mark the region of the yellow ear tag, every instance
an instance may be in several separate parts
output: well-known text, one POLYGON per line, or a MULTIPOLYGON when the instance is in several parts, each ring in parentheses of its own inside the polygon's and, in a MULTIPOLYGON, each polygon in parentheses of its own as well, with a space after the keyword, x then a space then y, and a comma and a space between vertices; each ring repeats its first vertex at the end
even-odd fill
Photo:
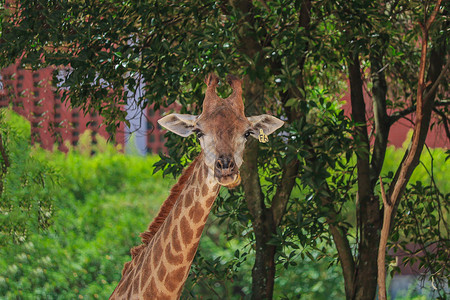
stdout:
POLYGON ((266 134, 263 131, 263 129, 260 129, 259 136, 259 142, 263 143, 267 143, 268 142, 268 138, 266 134))

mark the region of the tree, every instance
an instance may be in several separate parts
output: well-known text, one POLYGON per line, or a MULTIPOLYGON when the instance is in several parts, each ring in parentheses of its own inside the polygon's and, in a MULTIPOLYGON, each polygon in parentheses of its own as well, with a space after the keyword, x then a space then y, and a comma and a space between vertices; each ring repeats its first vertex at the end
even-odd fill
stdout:
MULTIPOLYGON (((88 111, 99 111, 110 131, 114 131, 119 121, 127 121, 122 106, 128 101, 125 89, 135 93, 140 82, 145 82, 145 95, 138 96, 135 104, 142 108, 154 104, 156 109, 167 106, 176 101, 181 104, 181 112, 198 112, 202 95, 202 79, 208 71, 216 71, 223 79, 228 72, 244 77, 244 95, 247 116, 269 110, 288 121, 283 133, 264 146, 250 140, 244 155, 245 163, 242 168, 242 192, 230 192, 226 198, 218 201, 218 211, 239 204, 239 226, 230 228, 230 232, 250 232, 247 236, 252 243, 255 259, 252 275, 252 298, 269 300, 272 296, 277 265, 289 263, 289 252, 306 245, 317 248, 317 239, 335 245, 345 281, 347 299, 371 299, 375 298, 377 279, 377 259, 374 253, 379 246, 384 206, 378 196, 379 184, 390 128, 396 121, 413 113, 420 97, 410 97, 418 88, 425 89, 422 81, 425 63, 428 62, 427 108, 416 113, 421 129, 414 137, 420 136, 422 148, 433 110, 448 128, 447 104, 443 97, 447 90, 441 80, 448 68, 445 62, 447 36, 442 34, 446 29, 448 4, 414 1, 393 1, 383 2, 360 0, 342 2, 314 1, 183 1, 175 4, 158 1, 143 2, 81 1, 58 3, 24 0, 16 2, 8 21, 2 24, 0 66, 7 66, 20 56, 22 65, 35 68, 53 64, 59 71, 54 83, 66 89, 65 100, 88 111), (430 10, 436 11, 436 16, 427 33, 432 55, 420 55, 417 46, 419 21, 430 17, 430 10), (351 119, 347 118, 337 103, 337 95, 347 89, 348 78, 351 94, 351 119), (363 89, 372 94, 372 101, 366 104, 363 89), (373 116, 367 117, 369 103, 373 105, 373 116)), ((195 139, 181 140, 169 134, 169 157, 162 155, 157 167, 167 174, 177 174, 198 151, 195 139)), ((396 175, 390 178, 388 194, 392 196, 401 181, 400 199, 421 153, 419 149, 406 177, 396 175)), ((219 92, 226 95, 229 91, 222 87, 219 92)), ((402 161, 398 172, 406 165, 402 161)))

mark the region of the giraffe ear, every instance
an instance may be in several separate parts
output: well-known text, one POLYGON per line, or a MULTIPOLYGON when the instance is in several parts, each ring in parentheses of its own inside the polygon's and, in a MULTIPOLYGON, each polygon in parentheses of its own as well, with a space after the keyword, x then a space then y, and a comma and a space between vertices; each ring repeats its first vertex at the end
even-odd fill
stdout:
POLYGON ((183 137, 186 137, 193 133, 193 130, 195 126, 195 122, 198 116, 193 115, 183 114, 179 114, 173 113, 162 118, 158 120, 159 124, 164 127, 168 130, 183 137))
POLYGON ((263 130, 264 134, 269 135, 275 131, 279 128, 284 125, 283 121, 273 116, 265 114, 262 115, 249 117, 247 118, 250 122, 251 123, 253 128, 253 132, 252 136, 258 139, 261 128, 263 130))

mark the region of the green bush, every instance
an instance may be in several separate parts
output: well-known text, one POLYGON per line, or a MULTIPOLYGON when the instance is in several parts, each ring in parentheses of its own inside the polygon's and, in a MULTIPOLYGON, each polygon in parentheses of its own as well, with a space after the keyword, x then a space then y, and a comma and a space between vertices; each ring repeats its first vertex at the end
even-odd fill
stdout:
POLYGON ((0 247, 10 244, 24 242, 31 231, 48 227, 54 212, 53 202, 55 201, 54 194, 56 175, 47 162, 36 155, 37 150, 30 145, 30 124, 10 109, 2 108, 0 112, 0 133, 1 137, 0 176, 0 247))
POLYGON ((140 243, 139 233, 144 231, 168 193, 173 180, 162 179, 160 175, 152 175, 152 166, 158 158, 148 157, 127 156, 119 152, 112 146, 105 146, 101 153, 96 145, 97 154, 90 156, 91 151, 84 151, 88 145, 82 144, 66 154, 58 152, 51 153, 41 150, 36 150, 41 159, 46 158, 50 165, 61 174, 59 189, 54 193, 55 214, 54 223, 47 231, 32 233, 24 244, 0 248, 0 298, 18 299, 105 299, 111 294, 119 279, 124 262, 130 261, 129 250, 140 243))

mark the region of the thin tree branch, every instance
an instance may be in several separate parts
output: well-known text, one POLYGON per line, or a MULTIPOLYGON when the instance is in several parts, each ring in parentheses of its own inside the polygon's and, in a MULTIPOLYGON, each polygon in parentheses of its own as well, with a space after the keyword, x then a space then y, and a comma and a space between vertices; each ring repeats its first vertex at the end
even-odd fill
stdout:
POLYGON ((340 262, 341 262, 343 273, 345 285, 345 290, 347 299, 351 299, 355 293, 354 289, 355 271, 355 262, 352 254, 350 245, 345 230, 335 224, 329 223, 329 229, 332 236, 338 252, 340 262))
POLYGON ((392 216, 393 208, 392 204, 386 195, 383 183, 381 176, 379 178, 382 198, 384 206, 383 221, 383 225, 380 236, 380 242, 378 252, 378 257, 377 261, 378 269, 378 274, 377 278, 379 290, 379 296, 378 294, 380 300, 387 300, 386 283, 386 269, 385 262, 387 241, 389 236, 390 228, 390 220, 392 216))
MULTIPOLYGON (((431 87, 423 97, 423 102, 425 103, 431 100, 429 99, 433 97, 435 97, 434 96, 439 85, 441 81, 445 76, 450 66, 450 60, 448 60, 445 65, 442 69, 431 87)), ((416 111, 416 105, 414 105, 402 111, 401 111, 393 113, 389 118, 389 126, 390 126, 401 118, 407 115, 416 111)), ((441 100, 443 101, 438 101, 434 103, 434 107, 441 106, 450 105, 450 101, 446 100, 441 100)))
POLYGON ((426 22, 425 27, 426 30, 428 31, 430 28, 435 19, 438 12, 439 11, 442 0, 438 0, 430 17, 426 22))
POLYGON ((416 106, 414 105, 412 106, 407 108, 401 111, 396 112, 389 116, 389 126, 391 126, 400 119, 416 111, 416 106))
MULTIPOLYGON (((388 117, 389 121, 389 126, 393 126, 391 125, 396 122, 400 119, 416 111, 416 105, 411 106, 401 111, 399 111, 395 112, 388 117)), ((450 105, 450 101, 448 100, 444 100, 440 101, 436 101, 433 106, 436 107, 445 106, 450 105)))
MULTIPOLYGON (((436 92, 438 85, 439 87, 440 82, 444 77, 445 76, 450 65, 450 60, 448 60, 446 64, 443 68, 439 75, 435 81, 432 86, 427 92, 424 97, 424 102, 430 101, 429 100, 430 97, 434 97, 434 93, 436 92)), ((446 101, 449 102, 450 102, 450 101, 446 101)))
POLYGON ((273 218, 275 226, 279 225, 285 212, 286 206, 295 183, 299 169, 300 164, 298 160, 295 159, 284 167, 282 176, 281 181, 278 186, 276 193, 273 198, 272 205, 272 210, 273 218))

